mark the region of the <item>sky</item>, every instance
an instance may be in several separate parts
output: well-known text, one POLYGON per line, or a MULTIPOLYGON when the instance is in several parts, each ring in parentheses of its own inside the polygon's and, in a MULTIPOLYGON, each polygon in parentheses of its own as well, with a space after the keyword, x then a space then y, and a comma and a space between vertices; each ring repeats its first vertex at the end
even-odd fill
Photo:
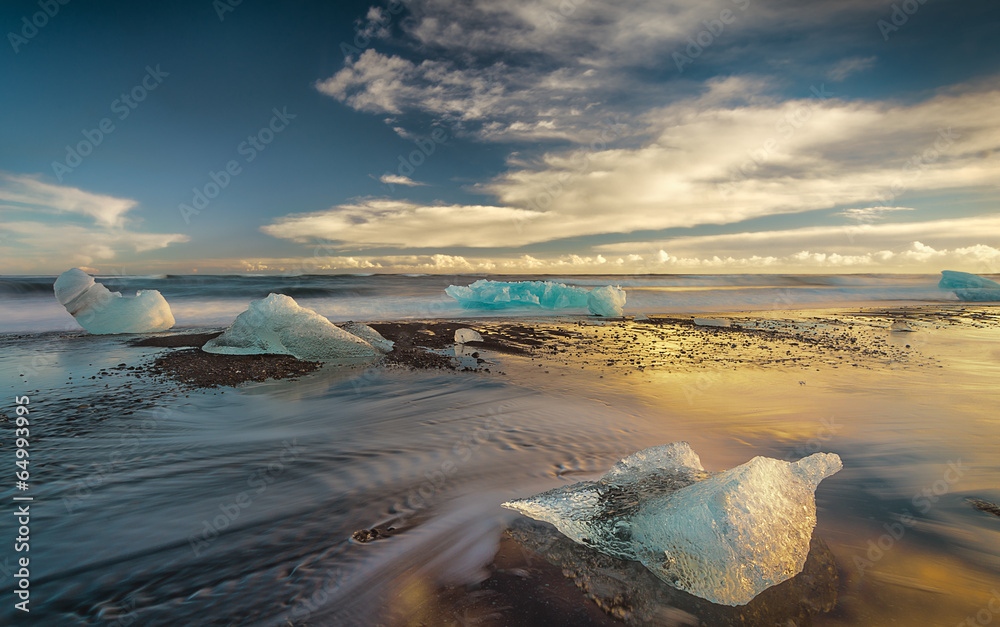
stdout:
POLYGON ((816 0, 635 0, 612 3, 589 0, 397 0, 377 2, 206 0, 157 3, 69 0, 7 0, 0 7, 0 274, 56 274, 75 266, 97 273, 408 272, 535 274, 936 272, 943 269, 1000 274, 1000 4, 992 0, 816 0))

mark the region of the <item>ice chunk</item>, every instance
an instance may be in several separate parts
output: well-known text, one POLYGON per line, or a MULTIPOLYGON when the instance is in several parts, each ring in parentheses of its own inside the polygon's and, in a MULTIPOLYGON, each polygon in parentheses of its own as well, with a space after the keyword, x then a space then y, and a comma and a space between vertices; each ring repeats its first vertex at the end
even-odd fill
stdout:
POLYGON ((943 289, 976 288, 985 288, 1000 289, 1000 283, 970 273, 944 270, 938 286, 943 289))
POLYGON ((953 271, 942 271, 942 277, 938 286, 943 289, 952 289, 960 300, 980 302, 987 301, 1000 301, 1000 283, 969 273, 953 271))
POLYGON ((649 317, 645 315, 646 314, 639 312, 641 313, 637 313, 634 317, 634 321, 637 322, 641 322, 650 321, 649 317))
POLYGON ((458 344, 463 344, 469 342, 482 342, 484 341, 481 335, 473 329, 464 328, 456 330, 454 341, 458 344))
POLYGON ((267 298, 251 302, 248 309, 240 314, 224 333, 206 343, 201 349, 211 353, 242 355, 253 354, 287 354, 303 360, 322 361, 340 358, 371 357, 379 355, 379 351, 365 340, 332 324, 329 320, 314 311, 300 306, 289 296, 271 293, 267 298))
POLYGON ((381 352, 386 353, 392 351, 394 345, 393 341, 387 339, 370 326, 360 323, 351 321, 339 325, 340 328, 364 340, 381 352))
POLYGON ((588 309, 592 314, 604 317, 619 317, 623 316, 623 310, 626 299, 626 293, 619 287, 609 285, 593 289, 588 295, 588 309))
POLYGON ((571 539, 615 557, 637 560, 662 580, 679 589, 720 604, 741 606, 769 587, 786 580, 802 570, 816 522, 814 492, 819 482, 842 468, 840 458, 834 454, 817 453, 793 463, 759 456, 736 468, 712 475, 703 471, 698 457, 685 441, 641 451, 622 460, 597 482, 583 482, 502 504, 533 518, 551 523, 571 539))
POLYGON ((137 333, 164 331, 173 326, 175 321, 168 303, 158 290, 139 290, 135 297, 123 297, 120 292, 113 292, 82 270, 75 268, 62 273, 56 280, 53 287, 57 299, 84 329, 93 334, 137 333))
POLYGON ((914 330, 907 321, 903 320, 897 320, 892 323, 890 327, 890 331, 897 332, 913 332, 914 330))
POLYGON ((549 281, 530 281, 506 282, 481 279, 468 286, 451 285, 445 289, 446 293, 467 308, 499 309, 517 307, 538 307, 546 309, 563 309, 586 308, 596 315, 622 316, 621 307, 625 301, 625 294, 623 290, 607 286, 593 291, 603 290, 591 298, 592 292, 582 288, 549 281), (602 311, 613 312, 608 314, 600 313, 602 311))
POLYGON ((721 318, 703 318, 697 317, 693 319, 693 323, 697 326, 727 327, 731 327, 731 322, 729 319, 721 318))

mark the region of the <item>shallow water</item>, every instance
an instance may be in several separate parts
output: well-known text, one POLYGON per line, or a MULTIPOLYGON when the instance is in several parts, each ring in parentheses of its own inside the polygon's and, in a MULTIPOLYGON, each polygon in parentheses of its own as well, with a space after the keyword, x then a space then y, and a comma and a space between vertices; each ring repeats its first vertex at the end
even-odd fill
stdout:
MULTIPOLYGON (((403 625, 431 611, 430 624, 462 624, 462 614, 441 596, 441 586, 472 584, 487 574, 503 530, 516 515, 499 507, 502 501, 602 474, 618 459, 638 449, 678 440, 689 440, 708 470, 726 469, 757 455, 794 459, 819 450, 840 454, 845 468, 819 487, 817 535, 831 546, 840 572, 839 601, 816 625, 956 625, 967 618, 1000 620, 989 604, 1000 585, 1000 519, 969 507, 967 496, 1000 501, 1000 333, 995 326, 919 322, 915 333, 887 335, 889 343, 909 344, 922 358, 863 369, 838 365, 646 370, 629 374, 564 362, 539 367, 530 357, 496 356, 507 376, 332 367, 301 379, 213 391, 187 391, 112 368, 139 363, 160 350, 128 347, 122 337, 60 332, 0 337, 0 377, 9 399, 0 411, 14 418, 13 394, 31 396, 31 489, 21 494, 6 484, 0 498, 31 494, 31 615, 42 624, 122 624, 403 625), (394 527, 396 536, 365 545, 350 539, 353 531, 377 526, 394 527), (92 379, 104 367, 113 374, 92 379)), ((3 567, 14 564, 12 523, 1 524, 3 567)), ((0 605, 0 621, 12 621, 16 613, 12 598, 0 605)), ((14 456, 6 448, 0 462, 11 469, 14 456)))

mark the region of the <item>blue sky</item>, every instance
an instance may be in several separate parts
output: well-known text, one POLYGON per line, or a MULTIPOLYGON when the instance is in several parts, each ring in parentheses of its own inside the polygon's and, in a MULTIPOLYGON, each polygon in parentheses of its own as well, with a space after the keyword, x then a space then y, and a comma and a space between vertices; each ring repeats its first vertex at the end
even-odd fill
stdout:
POLYGON ((586 0, 500 2, 427 0, 381 3, 179 1, 146 6, 138 2, 9 1, 0 6, 4 42, 0 48, 0 274, 53 274, 74 266, 129 274, 266 271, 339 272, 933 272, 944 267, 984 273, 1000 272, 1000 42, 1000 6, 991 1, 917 0, 885 4, 856 0, 805 3, 773 0, 638 0, 613 4, 586 0))

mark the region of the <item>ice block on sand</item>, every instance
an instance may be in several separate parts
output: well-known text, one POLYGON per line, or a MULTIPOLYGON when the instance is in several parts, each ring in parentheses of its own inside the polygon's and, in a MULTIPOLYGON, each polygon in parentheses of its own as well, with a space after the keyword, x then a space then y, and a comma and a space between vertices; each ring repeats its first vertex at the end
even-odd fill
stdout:
POLYGON ((697 455, 685 441, 644 450, 624 458, 597 482, 582 482, 502 504, 530 517, 549 522, 572 540, 612 556, 639 561, 667 584, 713 602, 731 606, 746 604, 762 591, 799 573, 806 559, 816 518, 814 493, 819 482, 842 468, 839 456, 820 452, 793 463, 759 456, 735 468, 714 475, 704 471, 697 455))
POLYGON ((471 308, 500 309, 522 307, 537 307, 545 309, 563 309, 586 308, 595 315, 610 316, 621 316, 625 298, 625 292, 619 288, 608 286, 591 291, 586 289, 549 281, 530 281, 508 282, 481 279, 467 286, 452 285, 445 289, 446 294, 460 302, 464 307, 471 308))
POLYGON ((484 342, 482 337, 476 330, 465 328, 456 330, 454 341, 458 344, 463 344, 469 342, 484 342))
POLYGON ((942 277, 939 283, 940 288, 953 290, 959 299, 965 301, 1000 301, 1000 283, 969 273, 954 271, 942 271, 942 277))
POLYGON ((63 273, 56 279, 53 288, 57 299, 85 330, 93 334, 138 333, 164 331, 173 326, 175 321, 168 303, 157 290, 139 290, 135 297, 123 297, 120 292, 112 292, 81 269, 74 268, 63 273))
POLYGON ((251 302, 248 309, 237 316, 236 320, 219 336, 206 343, 201 349, 211 353, 240 355, 257 354, 284 354, 311 361, 323 361, 341 358, 372 357, 380 355, 382 351, 360 337, 338 327, 311 309, 301 307, 290 296, 272 293, 266 298, 251 302))

